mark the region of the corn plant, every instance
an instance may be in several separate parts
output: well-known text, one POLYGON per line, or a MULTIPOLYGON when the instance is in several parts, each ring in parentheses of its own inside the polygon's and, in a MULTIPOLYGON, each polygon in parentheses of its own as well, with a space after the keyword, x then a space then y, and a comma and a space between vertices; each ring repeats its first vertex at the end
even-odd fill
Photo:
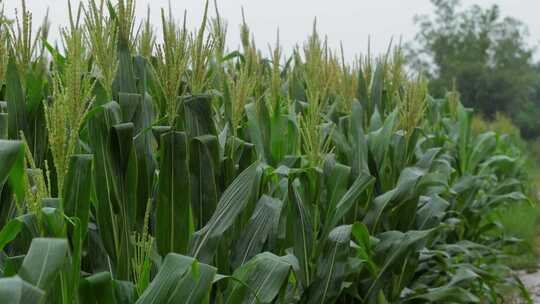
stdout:
POLYGON ((74 11, 70 8, 70 23, 63 31, 64 45, 60 50, 46 42, 47 25, 31 40, 30 15, 23 3, 23 17, 14 22, 0 21, 0 76, 4 75, 0 96, 0 140, 0 303, 499 303, 507 290, 522 290, 523 298, 529 298, 521 283, 504 264, 503 247, 516 245, 516 240, 502 233, 497 220, 507 207, 525 200, 527 178, 522 151, 507 135, 494 132, 472 132, 472 111, 462 106, 455 90, 442 97, 430 96, 426 79, 421 75, 408 75, 399 46, 376 58, 369 53, 348 64, 342 48, 333 51, 315 27, 305 43, 288 57, 277 39, 266 59, 256 45, 245 18, 240 25, 242 47, 231 51, 226 44, 227 26, 217 10, 214 18, 206 1, 201 25, 194 32, 187 28, 187 13, 180 25, 170 11, 161 13, 162 38, 156 36, 148 15, 137 32, 134 1, 109 2, 90 0, 74 11))

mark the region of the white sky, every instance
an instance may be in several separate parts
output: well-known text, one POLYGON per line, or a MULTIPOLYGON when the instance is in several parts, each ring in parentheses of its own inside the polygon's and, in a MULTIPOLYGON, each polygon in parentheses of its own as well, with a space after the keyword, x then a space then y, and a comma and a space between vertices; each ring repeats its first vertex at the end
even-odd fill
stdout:
MULTIPOLYGON (((228 22, 228 49, 236 49, 239 44, 239 25, 241 21, 241 6, 245 10, 247 21, 254 35, 259 48, 266 50, 269 43, 274 43, 277 29, 280 28, 280 39, 285 51, 289 53, 293 46, 304 41, 311 30, 314 17, 317 17, 319 32, 324 35, 328 35, 329 42, 332 47, 338 47, 341 40, 344 45, 346 56, 351 59, 355 53, 366 52, 368 37, 371 37, 372 50, 376 53, 384 52, 392 38, 397 42, 401 37, 405 41, 413 38, 417 30, 412 18, 417 14, 425 14, 433 11, 429 0, 222 0, 218 0, 219 12, 228 22)), ((531 45, 538 45, 540 41, 540 0, 462 0, 463 5, 479 4, 483 6, 498 4, 504 16, 514 16, 529 26, 531 45)), ((33 13, 35 26, 41 21, 49 6, 52 23, 51 38, 56 39, 59 25, 67 24, 67 0, 27 0, 27 6, 33 13)), ((173 13, 179 20, 187 9, 189 27, 196 27, 202 16, 204 0, 170 0, 173 13)), ((147 7, 151 2, 151 20, 157 26, 160 22, 160 7, 167 7, 169 0, 137 0, 137 18, 144 18, 147 7)), ((0 0, 4 4, 8 16, 14 16, 14 9, 20 5, 20 0, 0 0)), ((71 0, 75 4, 80 0, 71 0)), ((213 4, 211 9, 213 14, 213 4)))

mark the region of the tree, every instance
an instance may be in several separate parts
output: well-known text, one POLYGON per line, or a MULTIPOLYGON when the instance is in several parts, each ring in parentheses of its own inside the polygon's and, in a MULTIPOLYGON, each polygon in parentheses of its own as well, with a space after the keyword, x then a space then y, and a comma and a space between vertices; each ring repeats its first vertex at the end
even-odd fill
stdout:
POLYGON ((435 7, 434 16, 415 16, 415 22, 419 27, 419 31, 408 47, 411 66, 426 73, 431 80, 430 88, 433 94, 440 95, 455 85, 459 92, 465 105, 475 108, 488 118, 492 118, 496 112, 504 112, 510 115, 521 129, 525 136, 532 137, 540 134, 540 125, 531 128, 531 113, 540 113, 540 106, 535 98, 535 90, 540 82, 539 72, 533 63, 533 48, 527 45, 528 32, 527 27, 519 20, 509 17, 503 18, 497 5, 486 8, 475 5, 461 11, 460 0, 430 0, 435 7))

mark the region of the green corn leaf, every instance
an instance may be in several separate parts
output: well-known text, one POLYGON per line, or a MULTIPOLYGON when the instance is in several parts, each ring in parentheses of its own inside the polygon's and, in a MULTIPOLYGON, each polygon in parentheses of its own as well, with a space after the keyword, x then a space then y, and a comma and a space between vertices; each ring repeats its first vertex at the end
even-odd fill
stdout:
POLYGON ((190 203, 190 192, 187 139, 185 132, 172 131, 161 136, 161 146, 160 169, 158 187, 158 195, 156 205, 156 240, 158 251, 163 257, 171 252, 182 253, 186 253, 192 229, 192 217, 190 203))
POLYGON ((23 226, 23 222, 20 219, 16 218, 11 220, 4 226, 2 228, 0 231, 0 253, 6 245, 10 242, 15 239, 15 238, 21 230, 23 226))
POLYGON ((6 74, 6 97, 8 108, 8 132, 10 140, 19 138, 19 132, 22 131, 26 133, 28 121, 27 117, 28 115, 26 105, 25 97, 19 73, 16 64, 15 54, 10 54, 6 74))
POLYGON ((118 256, 115 235, 111 232, 116 230, 114 215, 115 213, 114 208, 118 208, 118 204, 116 200, 113 180, 114 175, 111 169, 112 158, 110 154, 110 146, 111 134, 110 129, 121 121, 121 114, 119 105, 113 101, 102 106, 103 110, 96 112, 89 122, 89 138, 94 156, 94 168, 95 172, 94 176, 95 192, 97 200, 96 208, 97 214, 97 222, 100 228, 100 232, 102 240, 107 251, 113 260, 116 260, 118 256))
POLYGON ((79 292, 79 296, 81 304, 96 304, 100 303, 107 304, 117 304, 117 303, 114 291, 114 283, 111 274, 108 272, 101 272, 82 279, 80 285, 79 292))
POLYGON ((272 228, 278 225, 279 220, 283 203, 280 200, 264 195, 260 199, 247 226, 239 237, 233 252, 233 257, 232 266, 236 268, 242 265, 254 256, 262 251, 264 245, 272 228))
POLYGON ((24 281, 18 276, 7 278, 0 278, 0 302, 8 304, 34 304, 42 303, 45 297, 45 292, 42 290, 24 281))
POLYGON ((208 94, 204 94, 206 95, 190 96, 185 98, 183 102, 184 102, 186 122, 186 129, 190 137, 195 137, 203 135, 217 135, 217 131, 212 118, 213 117, 212 108, 212 96, 208 94))
POLYGON ((118 58, 118 68, 116 76, 113 83, 113 95, 118 96, 120 92, 127 93, 137 93, 137 89, 134 70, 132 57, 128 46, 129 42, 126 41, 126 37, 119 37, 118 42, 117 52, 118 58))
MULTIPOLYGON (((388 151, 388 147, 390 144, 392 136, 392 133, 395 127, 396 121, 397 111, 393 111, 384 121, 383 126, 375 131, 369 133, 368 143, 370 150, 373 155, 377 165, 377 168, 384 168, 384 163, 383 163, 386 158, 388 151)), ((383 176, 382 172, 378 173, 383 176)))
POLYGON ((171 304, 178 303, 201 303, 203 299, 207 296, 213 283, 216 272, 216 268, 199 262, 193 258, 173 253, 166 256, 162 265, 159 271, 148 287, 136 303, 138 304, 153 303, 167 303, 171 304))
POLYGON ((357 222, 352 225, 352 234, 356 243, 353 247, 356 249, 356 255, 360 258, 362 262, 366 263, 371 274, 375 274, 378 273, 378 268, 373 259, 372 254, 372 246, 368 228, 362 223, 357 222))
POLYGON ((293 233, 294 245, 293 249, 294 255, 298 258, 300 266, 301 279, 304 286, 309 286, 311 282, 311 267, 310 267, 313 250, 313 246, 314 238, 312 212, 300 192, 300 184, 298 180, 294 180, 289 186, 289 200, 292 205, 292 219, 289 224, 293 225, 293 233))
POLYGON ((21 141, 4 140, 0 139, 0 163, 2 164, 0 167, 0 191, 4 188, 5 184, 8 180, 10 185, 14 192, 19 203, 22 203, 24 196, 24 154, 23 145, 21 141))
POLYGON ((80 304, 122 304, 135 303, 135 298, 136 298, 134 285, 130 282, 114 280, 110 272, 100 272, 84 278, 81 281, 79 291, 80 304))
POLYGON ((234 223, 236 218, 245 207, 259 183, 262 172, 259 167, 259 163, 256 162, 243 171, 227 188, 219 200, 217 208, 212 217, 205 226, 194 234, 190 247, 190 255, 205 262, 211 261, 215 253, 219 239, 228 229, 234 223))
POLYGON ((351 168, 336 162, 332 157, 328 157, 325 161, 323 174, 326 193, 326 203, 323 207, 324 216, 323 219, 324 222, 331 220, 332 214, 336 209, 337 204, 347 190, 351 172, 351 168))
POLYGON ((373 232, 377 230, 385 212, 394 204, 404 201, 412 194, 413 194, 422 177, 426 176, 436 155, 439 153, 439 149, 430 149, 425 154, 417 163, 415 167, 408 167, 401 171, 397 184, 393 189, 378 196, 377 196, 373 202, 373 207, 369 209, 364 219, 364 221, 371 230, 373 232))
POLYGON ((84 154, 77 154, 70 157, 69 169, 65 179, 64 190, 62 197, 63 207, 65 214, 71 217, 77 217, 80 221, 80 227, 82 239, 84 239, 87 229, 90 210, 90 194, 92 183, 92 169, 93 155, 84 154))
MULTIPOLYGON (((266 110, 261 113, 257 112, 257 104, 251 103, 245 106, 245 110, 248 120, 248 130, 250 134, 251 139, 259 155, 265 162, 272 164, 272 161, 270 149, 270 120, 267 114, 268 114, 266 110)), ((265 105, 260 107, 266 109, 265 105)))
POLYGON ((469 109, 467 109, 460 105, 458 108, 457 118, 458 136, 458 152, 459 168, 461 175, 470 171, 469 162, 470 154, 469 154, 471 142, 471 129, 472 111, 469 109))
POLYGON ((421 197, 419 206, 416 212, 416 228, 420 230, 435 228, 441 221, 446 214, 445 212, 450 205, 448 202, 437 195, 434 195, 429 197, 421 197))
POLYGON ((323 235, 328 235, 331 229, 337 225, 349 211, 351 209, 362 193, 371 187, 375 181, 373 177, 365 173, 361 173, 356 179, 349 189, 342 196, 339 201, 334 208, 330 209, 325 226, 323 231, 323 235))
POLYGON ((154 141, 150 131, 154 120, 154 111, 152 103, 152 98, 146 94, 145 95, 129 93, 119 93, 119 101, 122 111, 122 121, 133 123, 135 135, 134 140, 134 144, 136 152, 138 175, 137 182, 137 225, 142 226, 143 224, 146 207, 152 188, 155 170, 157 165, 155 160, 153 147, 154 141))
POLYGON ((58 238, 66 236, 66 223, 64 215, 60 208, 61 203, 60 199, 54 198, 46 198, 42 200, 42 203, 45 207, 42 208, 42 220, 46 232, 46 236, 51 237, 56 237, 58 238))
POLYGON ((355 101, 352 105, 350 120, 350 137, 349 141, 352 147, 352 156, 350 162, 353 176, 358 176, 362 172, 369 172, 368 163, 368 146, 367 141, 364 130, 364 110, 359 102, 355 101))
POLYGON ((141 109, 142 99, 142 94, 120 92, 118 98, 119 104, 121 108, 122 114, 122 122, 134 122, 135 116, 137 112, 143 110, 141 109))
POLYGON ((283 259, 269 252, 265 252, 255 256, 240 268, 236 269, 232 276, 236 279, 227 289, 225 293, 224 303, 230 304, 237 303, 248 303, 252 304, 259 303, 272 303, 284 285, 291 270, 291 265, 283 259))
POLYGON ((6 113, 0 113, 0 139, 8 139, 8 122, 9 124, 8 114, 6 113))
POLYGON ((335 227, 330 233, 317 263, 317 271, 312 285, 308 289, 304 295, 307 303, 330 303, 334 301, 341 292, 342 284, 344 282, 347 272, 347 262, 349 255, 349 247, 352 225, 335 227))
POLYGON ((373 110, 378 110, 384 117, 386 109, 383 100, 384 78, 384 68, 383 63, 378 63, 372 80, 370 98, 371 96, 371 105, 373 110))
POLYGON ((116 268, 118 278, 123 279, 129 278, 131 274, 131 254, 132 250, 131 235, 136 222, 137 200, 137 174, 136 152, 133 143, 134 127, 132 123, 121 123, 121 113, 120 106, 113 101, 102 106, 104 110, 96 112, 89 122, 89 134, 90 144, 95 160, 94 165, 95 169, 94 180, 97 203, 97 219, 103 243, 116 268))
POLYGON ((190 149, 190 162, 189 160, 190 169, 191 205, 193 209, 193 215, 195 219, 196 226, 199 230, 209 221, 216 208, 218 200, 218 187, 217 178, 220 166, 219 159, 219 145, 217 136, 207 135, 202 135, 192 139, 190 149))
MULTIPOLYGON (((390 273, 400 273, 407 261, 409 256, 418 254, 418 250, 424 246, 427 240, 436 230, 430 229, 428 230, 416 231, 412 230, 404 233, 399 231, 388 231, 376 236, 381 240, 374 248, 374 252, 375 262, 378 266, 379 270, 372 280, 370 286, 366 292, 366 298, 373 300, 381 289, 390 282, 391 278, 390 273)), ((407 282, 401 282, 402 284, 407 282)))
POLYGON ((27 254, 18 273, 21 278, 27 282, 41 289, 46 290, 53 285, 57 276, 66 262, 68 250, 68 242, 64 239, 42 238, 34 238, 32 242, 27 254))

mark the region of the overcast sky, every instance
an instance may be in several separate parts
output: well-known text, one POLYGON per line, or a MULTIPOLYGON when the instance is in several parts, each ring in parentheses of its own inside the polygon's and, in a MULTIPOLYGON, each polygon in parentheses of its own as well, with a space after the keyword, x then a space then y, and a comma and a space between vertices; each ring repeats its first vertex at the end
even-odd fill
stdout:
MULTIPOLYGON (((373 52, 383 52, 392 38, 396 41, 401 38, 405 41, 413 38, 417 30, 412 18, 418 14, 426 14, 433 11, 429 0, 222 0, 218 0, 219 12, 229 23, 228 44, 229 49, 236 49, 239 44, 239 25, 241 21, 241 6, 245 10, 247 22, 255 36, 259 48, 267 49, 268 43, 274 43, 277 29, 280 28, 280 39, 285 51, 289 52, 294 45, 303 42, 311 30, 314 17, 317 17, 319 32, 327 36, 332 47, 338 47, 341 40, 344 44, 346 56, 352 58, 353 54, 366 51, 368 38, 370 36, 373 52)), ((475 4, 486 6, 498 3, 503 14, 518 18, 529 26, 531 45, 538 45, 540 41, 540 0, 461 0, 464 6, 475 4)), ((36 25, 43 18, 49 6, 52 23, 52 39, 57 37, 56 33, 59 25, 66 24, 67 18, 67 0, 26 0, 27 7, 32 11, 36 25)), ((185 9, 188 15, 188 24, 192 27, 197 26, 202 14, 204 0, 170 0, 173 13, 177 18, 181 18, 185 9)), ((137 0, 137 18, 144 18, 147 7, 151 2, 151 17, 154 24, 159 24, 160 8, 168 5, 169 0, 137 0)), ((7 15, 13 16, 15 8, 21 3, 17 0, 0 0, 5 6, 7 15)), ((74 0, 73 4, 80 1, 74 0)))

